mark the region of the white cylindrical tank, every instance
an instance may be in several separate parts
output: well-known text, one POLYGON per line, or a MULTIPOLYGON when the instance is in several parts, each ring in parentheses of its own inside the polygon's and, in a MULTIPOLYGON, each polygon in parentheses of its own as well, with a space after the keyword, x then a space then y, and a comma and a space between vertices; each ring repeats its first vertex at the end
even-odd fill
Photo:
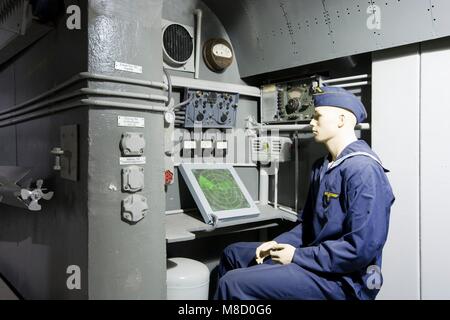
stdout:
POLYGON ((208 267, 204 264, 195 260, 179 257, 168 259, 167 268, 167 300, 208 300, 209 286, 209 277, 210 275, 208 267))

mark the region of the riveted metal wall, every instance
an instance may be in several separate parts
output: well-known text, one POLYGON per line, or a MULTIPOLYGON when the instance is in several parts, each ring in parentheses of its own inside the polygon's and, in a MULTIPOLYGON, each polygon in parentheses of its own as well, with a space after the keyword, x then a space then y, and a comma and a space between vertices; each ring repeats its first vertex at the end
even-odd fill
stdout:
POLYGON ((447 1, 416 1, 394 0, 375 1, 351 0, 327 0, 317 1, 295 0, 254 0, 234 1, 206 0, 205 2, 217 15, 226 27, 236 49, 241 76, 246 77, 359 53, 368 52, 446 36, 450 34, 450 25, 445 16, 449 5, 447 1))

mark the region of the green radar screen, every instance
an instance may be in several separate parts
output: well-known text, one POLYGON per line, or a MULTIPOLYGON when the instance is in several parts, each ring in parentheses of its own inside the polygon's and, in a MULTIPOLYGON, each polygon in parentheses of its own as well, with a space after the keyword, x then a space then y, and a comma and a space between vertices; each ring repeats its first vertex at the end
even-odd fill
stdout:
POLYGON ((214 211, 231 210, 235 209, 250 208, 250 206, 230 171, 226 169, 194 169, 192 171, 211 208, 214 211))

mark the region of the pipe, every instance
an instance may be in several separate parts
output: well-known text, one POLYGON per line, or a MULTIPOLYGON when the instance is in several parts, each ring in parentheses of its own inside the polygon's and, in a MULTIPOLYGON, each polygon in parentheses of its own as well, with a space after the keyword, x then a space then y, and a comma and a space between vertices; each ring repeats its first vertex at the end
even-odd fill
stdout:
POLYGON ((332 83, 346 81, 361 79, 364 79, 370 77, 369 74, 363 74, 361 75, 351 76, 347 77, 339 78, 332 79, 322 80, 322 84, 332 83))
POLYGON ((199 70, 201 45, 202 15, 202 10, 198 9, 194 10, 194 14, 196 17, 196 40, 195 61, 195 71, 194 78, 197 79, 199 78, 199 70))
POLYGON ((84 88, 79 90, 83 92, 83 93, 88 94, 94 95, 109 96, 119 97, 124 98, 128 98, 146 100, 159 101, 164 102, 168 102, 168 98, 169 97, 160 95, 152 94, 147 94, 130 92, 122 91, 111 91, 113 90, 98 89, 84 88))
POLYGON ((171 111, 176 110, 186 105, 191 102, 194 98, 194 95, 191 96, 191 97, 182 102, 178 104, 173 106, 171 109, 171 111))
POLYGON ((22 108, 57 92, 79 81, 84 80, 100 80, 112 82, 116 82, 126 84, 148 87, 154 87, 159 88, 164 90, 168 90, 168 86, 162 82, 148 81, 122 77, 114 76, 109 76, 97 74, 86 72, 81 72, 70 79, 57 86, 56 87, 45 92, 38 96, 13 107, 0 111, 0 115, 8 113, 22 108))
POLYGON ((260 172, 259 179, 260 177, 259 186, 259 196, 260 204, 262 205, 266 205, 268 204, 268 200, 269 180, 269 176, 266 167, 261 166, 260 168, 260 172))
POLYGON ((113 108, 134 109, 142 110, 146 111, 167 112, 167 107, 153 106, 129 103, 115 102, 104 100, 100 100, 82 99, 82 100, 70 103, 58 105, 59 106, 50 107, 44 110, 40 110, 33 113, 26 114, 21 117, 17 117, 13 119, 8 120, 0 121, 0 127, 3 127, 29 120, 35 118, 44 116, 58 112, 79 107, 84 107, 92 105, 97 106, 101 106, 113 108))
POLYGON ((83 72, 79 74, 83 79, 92 80, 103 80, 112 82, 116 82, 125 84, 129 84, 147 87, 154 87, 159 88, 164 90, 168 90, 168 85, 162 82, 151 81, 145 80, 140 80, 132 78, 121 77, 117 76, 111 76, 107 75, 95 74, 87 72, 83 72))
POLYGON ((370 83, 367 81, 364 81, 360 82, 348 83, 342 84, 338 84, 332 86, 336 87, 339 87, 343 88, 359 86, 367 85, 370 83))
POLYGON ((275 169, 274 184, 274 208, 277 209, 278 207, 278 162, 274 162, 273 165, 275 165, 275 169))
POLYGON ((167 98, 166 105, 167 107, 170 103, 172 92, 172 84, 171 77, 169 73, 166 68, 163 67, 163 71, 167 79, 168 85, 168 93, 167 98))
POLYGON ((172 74, 171 78, 173 87, 182 88, 186 88, 202 90, 216 91, 220 91, 232 93, 238 93, 243 96, 247 96, 259 98, 261 97, 261 89, 257 87, 245 85, 214 81, 174 76, 172 74))
POLYGON ((299 145, 298 140, 299 138, 297 132, 294 135, 294 146, 295 150, 294 151, 295 159, 294 163, 295 167, 295 186, 294 190, 295 194, 294 200, 295 199, 294 205, 295 211, 298 211, 298 202, 299 182, 299 145))
POLYGON ((52 99, 32 105, 29 107, 18 110, 5 115, 0 116, 0 120, 4 120, 6 119, 15 117, 24 114, 28 113, 32 111, 37 110, 49 105, 63 101, 71 99, 78 96, 83 95, 79 92, 74 92, 72 93, 60 96, 57 98, 52 99))
POLYGON ((129 109, 135 109, 148 111, 152 111, 165 112, 168 110, 166 107, 156 106, 151 106, 139 104, 130 103, 118 102, 114 102, 106 100, 100 100, 82 99, 81 102, 87 105, 103 106, 108 107, 113 107, 129 109))
POLYGON ((77 97, 92 94, 90 95, 111 96, 125 98, 130 98, 148 100, 165 101, 167 97, 159 95, 149 94, 144 94, 128 92, 119 92, 110 90, 96 89, 86 88, 82 88, 70 94, 63 95, 53 99, 47 100, 43 102, 36 104, 26 108, 21 108, 20 110, 1 116, 0 115, 0 120, 11 118, 25 113, 39 109, 52 104, 77 97))
MULTIPOLYGON (((308 124, 303 124, 281 125, 267 125, 255 124, 251 124, 248 129, 251 129, 261 131, 269 130, 290 131, 297 131, 305 133, 312 133, 312 127, 308 124)), ((370 124, 368 123, 360 123, 355 126, 355 130, 369 130, 370 128, 370 124)))

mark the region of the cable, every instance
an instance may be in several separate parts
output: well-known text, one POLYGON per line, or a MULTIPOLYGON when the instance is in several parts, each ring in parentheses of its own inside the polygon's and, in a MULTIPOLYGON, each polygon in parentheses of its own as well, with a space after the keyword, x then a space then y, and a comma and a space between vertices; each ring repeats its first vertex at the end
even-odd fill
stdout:
POLYGON ((194 97, 194 95, 191 96, 191 97, 180 103, 172 107, 172 110, 175 110, 182 107, 186 105, 192 101, 194 97))

